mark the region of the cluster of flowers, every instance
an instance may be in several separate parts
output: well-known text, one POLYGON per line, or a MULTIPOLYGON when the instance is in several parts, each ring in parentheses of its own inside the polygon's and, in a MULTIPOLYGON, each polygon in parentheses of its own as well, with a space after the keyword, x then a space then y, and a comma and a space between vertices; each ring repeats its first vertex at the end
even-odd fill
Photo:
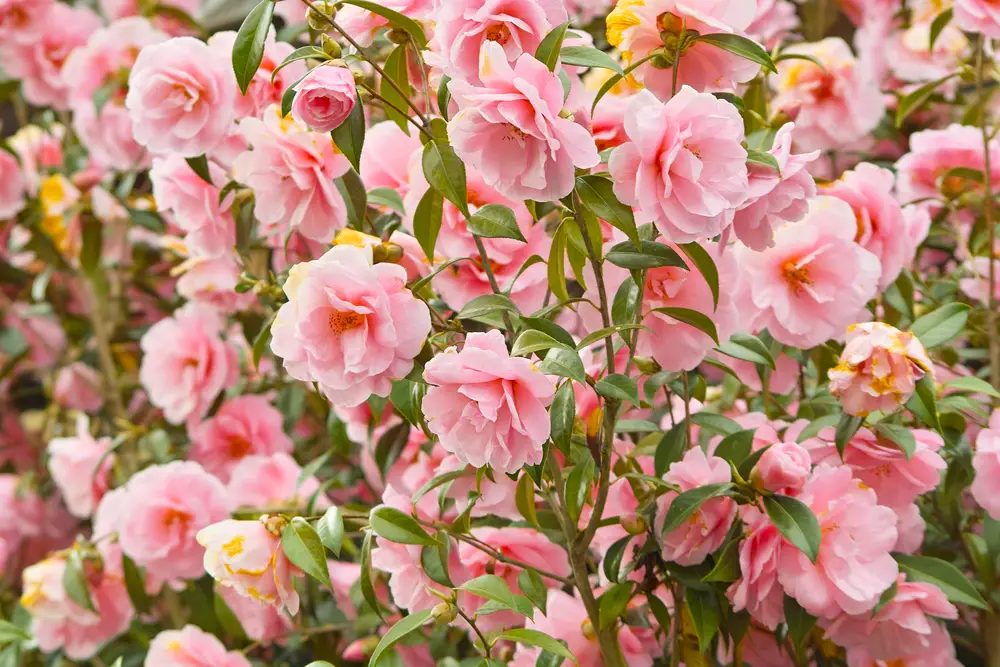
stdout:
POLYGON ((995 594, 1000 550, 1000 260, 995 193, 1000 187, 993 38, 1000 38, 1000 10, 991 0, 744 0, 261 0, 237 30, 207 31, 200 2, 0 0, 0 87, 18 124, 0 143, 0 621, 0 664, 35 664, 46 653, 94 663, 178 667, 361 662, 430 665, 680 665, 927 667, 1000 664, 1000 598, 995 594))

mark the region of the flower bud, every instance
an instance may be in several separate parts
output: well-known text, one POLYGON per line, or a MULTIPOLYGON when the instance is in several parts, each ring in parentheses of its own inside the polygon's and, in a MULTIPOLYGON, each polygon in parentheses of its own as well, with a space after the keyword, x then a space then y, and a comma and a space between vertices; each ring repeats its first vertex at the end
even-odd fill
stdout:
POLYGON ((662 370, 661 366, 652 358, 642 357, 634 357, 634 362, 637 368, 645 375, 654 375, 662 370))
POLYGON ((402 260, 404 253, 403 248, 397 244, 389 242, 382 245, 385 251, 385 258, 383 261, 390 263, 397 263, 402 260))
POLYGON ((592 622, 588 617, 581 624, 581 631, 584 636, 590 641, 596 640, 596 632, 592 622))
POLYGON ((457 607, 449 602, 441 602, 432 609, 431 616, 434 621, 437 625, 447 625, 454 621, 457 616, 457 607))
POLYGON ((326 34, 322 34, 321 37, 322 51, 332 59, 340 58, 342 51, 340 45, 326 34))
POLYGON ((388 32, 387 37, 389 41, 395 44, 405 44, 408 40, 408 36, 406 32, 397 28, 394 28, 388 32))
POLYGON ((648 528, 648 523, 645 518, 634 513, 631 513, 624 516, 620 519, 620 524, 625 531, 631 535, 640 535, 646 532, 648 528))
POLYGON ((308 14, 307 21, 310 28, 317 31, 323 31, 329 28, 332 20, 336 13, 336 6, 327 0, 322 0, 314 3, 308 14))

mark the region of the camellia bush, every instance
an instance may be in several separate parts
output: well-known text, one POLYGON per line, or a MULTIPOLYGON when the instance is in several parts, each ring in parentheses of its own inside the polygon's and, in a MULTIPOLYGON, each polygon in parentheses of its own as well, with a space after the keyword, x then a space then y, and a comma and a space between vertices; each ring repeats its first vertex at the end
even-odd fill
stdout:
POLYGON ((0 0, 3 137, 0 174, 0 667, 328 667, 357 664, 390 667, 1000 667, 1000 241, 1000 95, 994 38, 1000 38, 1000 7, 989 0, 261 0, 233 30, 208 30, 199 0, 0 0))

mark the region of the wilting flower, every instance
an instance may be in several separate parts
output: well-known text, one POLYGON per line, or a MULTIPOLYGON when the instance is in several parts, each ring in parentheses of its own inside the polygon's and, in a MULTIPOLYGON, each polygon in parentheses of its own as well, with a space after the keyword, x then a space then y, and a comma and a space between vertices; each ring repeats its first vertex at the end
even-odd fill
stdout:
POLYGON ((486 333, 472 333, 467 336, 463 349, 450 348, 426 364, 423 377, 431 386, 423 399, 422 407, 430 431, 439 437, 443 447, 456 455, 460 462, 479 468, 489 465, 498 473, 512 473, 524 466, 541 462, 543 443, 549 438, 550 422, 546 409, 554 394, 554 388, 550 380, 535 368, 528 359, 509 356, 502 333, 495 330, 486 333))
POLYGON ((933 365, 917 337, 909 332, 902 332, 892 326, 879 322, 868 322, 850 326, 848 330, 846 345, 837 366, 829 371, 831 393, 841 399, 844 411, 849 414, 863 417, 874 411, 891 412, 908 400, 915 390, 917 381, 929 372, 933 378, 933 365))
POLYGON ((205 527, 196 534, 197 543, 205 549, 203 562, 204 570, 223 585, 231 587, 241 595, 278 608, 285 607, 292 616, 297 613, 299 606, 299 597, 294 587, 293 576, 295 569, 285 555, 281 547, 280 535, 269 529, 267 516, 255 521, 225 520, 205 527))

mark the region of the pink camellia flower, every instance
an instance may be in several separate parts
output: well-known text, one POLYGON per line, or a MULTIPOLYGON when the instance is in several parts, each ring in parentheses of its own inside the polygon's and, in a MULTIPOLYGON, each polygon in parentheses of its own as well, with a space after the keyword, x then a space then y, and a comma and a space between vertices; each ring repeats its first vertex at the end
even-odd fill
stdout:
POLYGON ((220 187, 227 181, 225 171, 212 161, 208 163, 212 184, 205 182, 177 153, 164 157, 154 158, 149 174, 158 210, 171 213, 172 222, 186 232, 185 245, 192 254, 211 257, 219 256, 231 250, 235 244, 235 223, 228 209, 231 197, 220 203, 219 198, 220 187))
POLYGON ((953 24, 948 24, 942 29, 935 42, 933 51, 929 51, 931 27, 936 14, 931 13, 924 20, 913 20, 909 28, 897 30, 889 36, 889 43, 884 45, 887 64, 894 77, 907 82, 923 82, 943 78, 952 72, 967 56, 969 49, 969 41, 963 32, 953 24))
POLYGON ((746 199, 748 186, 747 153, 741 144, 744 138, 743 123, 737 109, 728 102, 686 86, 666 104, 659 102, 649 91, 641 91, 633 97, 625 118, 625 129, 630 141, 614 150, 609 161, 609 170, 615 181, 614 190, 621 201, 635 208, 637 223, 653 222, 668 240, 681 243, 707 239, 717 235, 732 223, 735 211, 746 199))
POLYGON ((280 531, 271 529, 269 519, 265 516, 256 521, 241 521, 226 519, 203 528, 196 534, 197 544, 205 548, 203 562, 204 570, 221 584, 232 588, 242 596, 252 598, 260 603, 286 609, 291 616, 297 613, 299 606, 299 597, 294 587, 293 573, 297 571, 285 555, 280 545, 280 531))
POLYGON ((784 594, 778 582, 779 556, 783 548, 794 548, 786 545, 779 531, 765 514, 754 506, 746 506, 740 511, 746 528, 746 537, 740 545, 739 555, 740 559, 741 577, 726 590, 735 611, 746 610, 756 622, 772 630, 784 620, 784 594))
POLYGON ((850 648, 847 653, 847 667, 894 667, 899 664, 905 667, 963 667, 963 663, 956 658, 956 651, 951 638, 945 629, 935 623, 930 632, 925 638, 926 646, 904 656, 891 660, 880 660, 873 657, 864 645, 850 648))
POLYGON ((239 155, 233 165, 234 178, 252 188, 256 194, 254 211, 264 234, 287 234, 289 230, 297 230, 310 239, 327 243, 331 242, 337 231, 346 226, 347 218, 345 203, 334 182, 350 168, 350 163, 337 149, 330 137, 312 133, 291 119, 281 117, 278 107, 273 107, 263 113, 263 120, 248 117, 240 123, 240 128, 252 148, 239 155))
POLYGON ((145 659, 144 667, 251 667, 251 663, 238 651, 227 652, 224 644, 214 636, 193 625, 188 625, 180 630, 165 630, 155 636, 149 646, 149 651, 145 659))
POLYGON ((129 111, 136 141, 155 154, 175 153, 183 157, 193 157, 209 152, 225 139, 234 115, 233 105, 235 82, 229 63, 212 57, 212 50, 203 42, 191 37, 177 37, 164 42, 148 46, 141 51, 130 74, 125 104, 129 111))
POLYGON ((37 39, 39 35, 45 28, 43 18, 52 5, 56 4, 55 0, 0 0, 0 42, 5 46, 14 43, 29 43, 37 39))
POLYGON ((976 441, 976 448, 973 460, 973 465, 975 472, 975 477, 970 490, 975 501, 981 506, 995 519, 1000 520, 1000 493, 997 493, 997 485, 1000 480, 1000 409, 995 409, 991 415, 987 428, 980 431, 976 441))
POLYGON ((412 160, 414 155, 419 156, 422 148, 419 133, 413 132, 408 136, 392 121, 387 120, 373 125, 367 129, 360 161, 360 174, 365 185, 370 189, 381 187, 389 188, 396 191, 404 200, 408 195, 412 160))
POLYGON ((81 362, 74 362, 60 370, 53 388, 53 399, 64 408, 88 412, 95 412, 99 410, 104 402, 99 376, 93 368, 81 362))
MULTIPOLYGON (((1000 295, 1000 267, 994 265, 994 283, 991 291, 989 281, 991 258, 982 256, 977 256, 971 258, 964 263, 963 267, 967 273, 967 277, 959 279, 959 286, 962 292, 986 305, 990 303, 991 292, 997 299, 1000 295)), ((991 260, 995 264, 1000 263, 1000 258, 996 258, 991 260)))
MULTIPOLYGON (((597 638, 583 603, 576 597, 557 589, 549 589, 545 616, 537 610, 533 619, 526 623, 527 628, 540 631, 551 637, 564 642, 581 667, 601 667, 605 664, 597 638)), ((623 624, 618 630, 616 640, 621 650, 626 665, 630 667, 651 667, 654 658, 651 651, 637 635, 637 630, 623 624)), ((512 667, 534 667, 541 652, 540 648, 531 648, 519 643, 512 660, 508 664, 512 667)))
POLYGON ((303 3, 285 1, 276 3, 274 13, 285 21, 286 25, 294 25, 306 22, 309 9, 309 7, 303 3))
MULTIPOLYGON (((985 172, 985 152, 981 131, 973 126, 953 124, 942 130, 926 130, 914 133, 910 138, 910 151, 901 157, 896 164, 898 198, 903 204, 927 198, 940 198, 941 194, 951 197, 982 187, 973 182, 959 177, 941 178, 953 168, 964 167, 985 172)), ((991 162, 1000 159, 1000 142, 994 139, 989 142, 991 162)), ((993 188, 1000 186, 1000 173, 992 172, 993 188)))
POLYGON ((28 567, 23 573, 21 605, 32 617, 31 632, 41 650, 48 653, 61 649, 67 658, 76 661, 88 661, 108 641, 127 630, 135 614, 120 571, 106 566, 102 574, 88 578, 88 591, 95 610, 84 609, 71 600, 64 587, 63 578, 67 562, 64 557, 51 556, 28 567))
MULTIPOLYGON (((626 66, 663 47, 666 39, 674 44, 688 29, 700 34, 736 34, 741 36, 754 19, 756 7, 754 2, 728 2, 724 0, 697 0, 686 2, 675 0, 618 0, 617 6, 607 17, 607 40, 621 51, 626 66)), ((678 83, 705 92, 733 90, 737 84, 749 81, 761 70, 759 65, 706 43, 693 42, 682 52, 677 76, 678 83)), ((662 56, 659 60, 655 58, 634 70, 633 76, 661 100, 670 99, 673 85, 673 74, 670 59, 662 56)))
MULTIPOLYGON (((942 438, 934 432, 920 429, 912 431, 915 441, 915 450, 909 458, 895 443, 881 441, 869 429, 861 429, 846 443, 842 461, 852 469, 854 477, 875 491, 879 504, 901 512, 920 495, 936 488, 940 482, 940 472, 946 468, 945 460, 937 453, 944 445, 942 438)), ((808 439, 802 443, 809 452, 814 463, 839 464, 841 457, 834 443, 835 428, 829 427, 821 430, 817 437, 808 439)))
POLYGON ((28 303, 17 301, 5 309, 2 328, 19 331, 29 349, 28 359, 35 367, 46 368, 55 365, 67 344, 67 336, 60 323, 55 317, 32 313, 28 303))
POLYGON ((430 431, 439 437, 443 447, 463 462, 478 468, 488 465, 497 473, 512 473, 527 465, 540 463, 542 454, 542 444, 549 438, 550 424, 546 409, 555 393, 551 380, 535 369, 529 359, 509 356, 502 332, 493 330, 487 333, 472 333, 467 336, 463 349, 450 348, 426 364, 422 378, 432 385, 423 399, 422 407, 430 431))
POLYGON ((223 600, 239 621, 248 638, 266 645, 283 638, 289 634, 293 626, 292 620, 289 616, 273 606, 262 604, 250 597, 241 595, 235 588, 218 584, 215 591, 223 600))
POLYGON ((234 398, 225 402, 214 416, 200 423, 190 431, 191 445, 187 458, 200 463, 208 472, 227 482, 234 467, 244 458, 251 455, 266 455, 278 453, 291 453, 294 444, 283 430, 283 418, 280 412, 273 407, 268 397, 260 395, 247 395, 234 398))
POLYGON ((413 359, 419 353, 430 330, 430 315, 426 304, 414 297, 406 287, 406 269, 390 263, 372 264, 372 248, 338 244, 317 260, 294 265, 284 286, 289 301, 281 307, 272 327, 271 351, 284 360, 284 367, 295 379, 317 382, 323 392, 336 406, 355 407, 373 395, 388 396, 393 379, 405 377, 413 367, 413 359))
MULTIPOLYGON (((292 505, 300 505, 304 507, 319 489, 320 484, 316 478, 311 476, 299 481, 302 476, 302 469, 288 453, 280 452, 269 455, 256 455, 244 457, 234 468, 227 487, 230 498, 235 506, 256 508, 281 507, 292 505)), ((330 503, 324 496, 318 496, 315 503, 315 507, 324 508, 330 503)))
POLYGON ((955 0, 954 7, 954 20, 959 27, 968 32, 980 33, 989 38, 995 38, 1000 37, 1000 9, 995 2, 988 0, 955 0))
POLYGON ((434 39, 443 61, 442 70, 450 77, 472 82, 478 81, 479 54, 485 42, 494 42, 502 46, 508 61, 514 62, 523 53, 534 54, 542 39, 555 27, 568 19, 566 8, 560 0, 543 0, 539 2, 516 0, 460 0, 443 4, 435 17, 434 39))
POLYGON ((744 279, 739 285, 744 294, 737 300, 756 310, 751 327, 754 331, 765 328, 780 342, 805 349, 841 335, 849 323, 856 321, 867 301, 876 295, 882 268, 876 256, 854 243, 855 226, 853 212, 845 202, 831 197, 814 197, 809 204, 809 213, 802 221, 779 228, 775 234, 775 246, 760 252, 754 252, 742 247, 737 248, 736 258, 744 279))
POLYGON ((764 45, 768 50, 772 50, 779 41, 800 26, 800 22, 795 4, 788 0, 756 0, 757 9, 753 21, 746 29, 747 34, 764 45))
MULTIPOLYGON (((389 20, 378 14, 356 6, 347 5, 339 8, 337 14, 337 23, 363 47, 371 46, 375 36, 382 28, 389 27, 389 20)), ((384 7, 416 20, 432 19, 439 6, 432 0, 380 0, 379 4, 384 7)))
POLYGON ((910 238, 905 231, 907 224, 901 207, 893 192, 895 176, 890 170, 867 163, 862 163, 842 175, 840 179, 823 188, 823 194, 836 197, 848 203, 854 212, 857 225, 855 242, 879 257, 883 269, 879 287, 884 289, 895 281, 907 260, 914 255, 915 248, 910 247, 910 238))
MULTIPOLYGON (((524 528, 509 527, 505 528, 473 528, 472 535, 505 555, 532 566, 566 577, 570 575, 570 568, 566 551, 535 530, 524 528)), ((499 562, 487 553, 463 541, 459 546, 459 557, 473 578, 488 574, 494 574, 504 579, 513 593, 522 594, 517 578, 523 569, 499 562)), ((486 631, 519 625, 523 621, 513 612, 500 612, 481 617, 480 628, 486 631)), ((480 598, 474 598, 475 607, 483 602, 480 598)))
POLYGON ((895 595, 873 615, 869 613, 856 616, 845 615, 836 619, 825 628, 826 637, 837 644, 848 648, 863 646, 869 655, 876 660, 894 660, 925 651, 932 645, 932 633, 943 631, 935 618, 953 620, 958 617, 958 609, 949 602, 941 589, 932 584, 920 582, 908 582, 901 574, 897 580, 897 589, 895 595))
POLYGON ((847 44, 840 37, 831 37, 815 43, 792 45, 784 51, 814 57, 823 64, 822 68, 807 60, 785 60, 778 64, 778 76, 772 79, 777 95, 774 100, 774 108, 796 118, 795 143, 805 150, 832 150, 849 147, 870 134, 884 114, 885 104, 877 83, 862 70, 847 44))
POLYGON ((202 552, 195 540, 196 533, 203 528, 228 517, 231 504, 224 485, 196 463, 175 461, 167 464, 150 466, 131 477, 125 487, 125 495, 117 499, 125 509, 119 514, 117 530, 122 550, 137 564, 163 579, 194 579, 202 574, 202 552))
POLYGON ((893 551, 906 554, 914 554, 922 548, 926 530, 926 524, 921 515, 919 506, 914 502, 901 509, 896 509, 897 517, 897 530, 898 536, 893 551))
MULTIPOLYGON (((730 497, 711 498, 700 506, 689 519, 680 526, 662 537, 663 559, 687 566, 701 563, 707 556, 721 546, 736 514, 737 505, 730 497)), ((666 481, 679 487, 682 492, 706 485, 731 482, 732 474, 729 463, 719 457, 708 456, 697 446, 686 452, 682 459, 672 464, 664 477, 666 481)), ((658 524, 662 524, 671 505, 678 494, 674 492, 669 492, 660 497, 657 510, 658 524)))
POLYGON ((480 54, 479 76, 482 86, 455 79, 448 86, 460 109, 448 123, 448 133, 457 154, 481 173, 488 184, 510 199, 548 201, 567 196, 574 187, 575 169, 595 167, 600 161, 593 138, 581 125, 560 116, 563 105, 563 88, 558 76, 528 53, 519 56, 512 69, 502 45, 487 40, 480 54))
POLYGON ((789 544, 784 545, 779 554, 778 579, 786 594, 794 598, 808 612, 816 617, 830 619, 844 613, 857 615, 872 611, 881 595, 897 579, 898 567, 890 552, 896 541, 896 515, 891 509, 877 504, 875 492, 853 477, 850 468, 819 464, 797 498, 808 505, 819 520, 822 536, 817 563, 812 563, 808 556, 789 544))
MULTIPOLYGON (((142 0, 99 0, 101 12, 110 22, 138 16, 143 6, 142 0)), ((153 18, 158 28, 173 35, 190 34, 191 29, 190 24, 165 12, 158 12, 153 18)), ((158 4, 166 8, 171 8, 181 11, 196 20, 201 16, 200 10, 204 0, 166 0, 158 4)))
POLYGON ((85 518, 90 516, 109 487, 109 475, 117 457, 109 453, 111 439, 106 437, 96 441, 89 432, 89 421, 84 415, 77 418, 77 433, 75 437, 55 438, 48 443, 48 467, 53 479, 58 487, 68 510, 76 517, 85 518))
POLYGON ((183 298, 212 306, 222 313, 228 314, 248 309, 256 302, 256 296, 252 292, 238 293, 235 290, 241 279, 242 268, 231 252, 215 257, 196 256, 190 257, 175 268, 174 273, 181 273, 176 283, 176 293, 183 298))
POLYGON ((933 365, 920 341, 911 332, 902 332, 892 326, 879 322, 867 322, 849 326, 846 345, 837 366, 829 371, 831 394, 840 398, 845 413, 863 417, 874 411, 891 412, 907 401, 915 390, 917 381, 927 373, 934 374, 933 365))
POLYGON ((742 243, 753 250, 763 250, 774 245, 774 230, 783 224, 801 220, 808 212, 808 200, 816 194, 815 181, 805 168, 819 156, 819 151, 795 155, 791 153, 794 124, 788 123, 779 129, 768 152, 777 162, 779 170, 757 164, 748 165, 748 177, 749 187, 746 200, 736 212, 733 221, 733 231, 742 243))
MULTIPOLYGON (((294 49, 292 45, 285 42, 276 41, 273 32, 269 32, 264 47, 261 63, 254 76, 249 82, 246 95, 237 87, 233 87, 235 119, 238 121, 251 116, 260 117, 267 108, 273 105, 280 105, 284 92, 307 73, 306 66, 302 60, 290 63, 274 74, 275 70, 294 49)), ((213 34, 207 42, 215 57, 230 62, 237 33, 233 31, 224 31, 213 34)), ((293 2, 276 3, 276 8, 293 2)))
POLYGON ((316 132, 329 132, 342 124, 349 117, 357 102, 357 92, 353 74, 347 67, 329 66, 321 66, 313 68, 298 85, 291 111, 294 118, 316 132))
POLYGON ((27 191, 27 185, 21 170, 21 166, 16 158, 6 151, 0 151, 0 220, 6 220, 15 216, 24 208, 27 191))
POLYGON ((809 452, 795 442, 779 442, 772 445, 763 453, 753 471, 751 478, 754 483, 765 489, 773 492, 790 491, 797 491, 801 489, 809 475, 811 468, 811 460, 809 452))
POLYGON ((213 308, 193 301, 175 312, 173 316, 159 321, 146 332, 140 342, 144 354, 139 374, 140 382, 146 390, 152 403, 163 410, 168 421, 177 425, 187 420, 199 421, 206 413, 219 392, 236 382, 239 371, 236 350, 220 337, 223 327, 221 317, 213 308))
POLYGON ((35 106, 50 106, 62 110, 68 108, 68 85, 62 74, 63 65, 73 50, 84 45, 90 35, 101 27, 100 18, 88 7, 75 7, 62 3, 52 3, 40 19, 44 26, 35 39, 21 43, 15 41, 9 46, 5 39, 3 43, 4 68, 7 74, 22 81, 21 89, 26 100, 35 106))
POLYGON ((442 459, 434 474, 466 468, 471 472, 468 476, 454 480, 445 492, 446 496, 456 500, 455 509, 458 513, 463 512, 472 501, 474 504, 470 513, 472 517, 497 516, 517 520, 521 516, 518 509, 515 495, 516 483, 505 475, 494 476, 496 481, 490 482, 488 478, 481 480, 477 488, 476 477, 471 468, 462 464, 455 455, 449 455, 442 459), (477 496, 473 501, 470 497, 474 492, 477 496))

